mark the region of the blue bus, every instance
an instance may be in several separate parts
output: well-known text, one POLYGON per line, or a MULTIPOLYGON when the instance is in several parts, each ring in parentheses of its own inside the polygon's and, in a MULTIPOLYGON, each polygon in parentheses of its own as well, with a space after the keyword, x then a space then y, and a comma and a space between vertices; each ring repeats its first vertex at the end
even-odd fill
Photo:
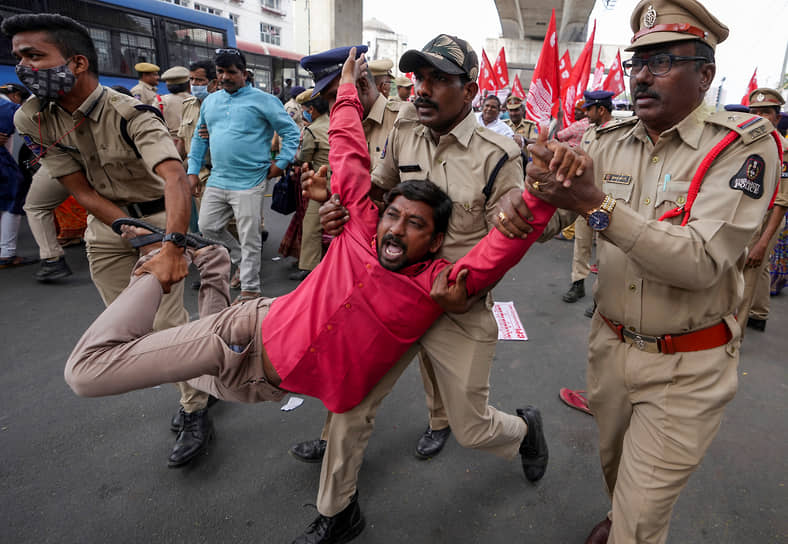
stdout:
MULTIPOLYGON (((0 20, 19 13, 58 13, 75 19, 88 28, 97 49, 101 83, 108 86, 121 85, 129 89, 138 83, 134 66, 139 62, 149 62, 160 66, 163 71, 174 65, 188 66, 191 61, 213 57, 216 48, 237 46, 233 24, 230 19, 155 0, 0 0, 0 20)), ((19 82, 14 69, 16 60, 11 53, 11 44, 8 38, 0 34, 0 83, 19 82)), ((166 86, 160 82, 160 93, 166 93, 166 86)))

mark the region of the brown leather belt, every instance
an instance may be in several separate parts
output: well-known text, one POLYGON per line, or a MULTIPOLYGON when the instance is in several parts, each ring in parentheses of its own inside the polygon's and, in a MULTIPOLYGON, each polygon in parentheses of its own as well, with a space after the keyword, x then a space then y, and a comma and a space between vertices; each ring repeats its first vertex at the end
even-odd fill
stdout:
POLYGON ((732 339, 732 333, 724 322, 699 330, 688 333, 676 335, 650 336, 641 334, 628 330, 622 324, 616 324, 600 313, 599 315, 605 322, 617 335, 622 342, 632 345, 644 352, 655 353, 673 354, 679 352, 703 351, 727 344, 732 339))

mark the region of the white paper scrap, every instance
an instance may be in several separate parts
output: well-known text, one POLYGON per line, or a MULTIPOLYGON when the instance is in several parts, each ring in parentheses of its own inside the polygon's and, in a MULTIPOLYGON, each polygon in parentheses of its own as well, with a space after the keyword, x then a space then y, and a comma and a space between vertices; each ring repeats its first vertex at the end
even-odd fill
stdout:
POLYGON ((281 411, 291 411, 297 408, 303 404, 304 399, 299 397, 291 396, 288 400, 286 404, 281 407, 281 411))
POLYGON ((498 326, 498 340, 511 340, 524 341, 528 340, 526 332, 521 322, 513 302, 494 302, 493 312, 498 326))

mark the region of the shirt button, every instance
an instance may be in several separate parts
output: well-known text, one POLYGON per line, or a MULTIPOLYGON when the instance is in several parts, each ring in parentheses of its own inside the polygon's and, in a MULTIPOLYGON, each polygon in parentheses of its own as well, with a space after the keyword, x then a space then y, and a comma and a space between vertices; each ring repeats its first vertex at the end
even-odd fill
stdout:
POLYGON ((363 288, 364 285, 363 282, 359 282, 358 285, 359 288, 363 288))
POLYGON ((645 206, 646 205, 648 205, 652 202, 651 201, 650 197, 646 197, 644 201, 645 206))
POLYGON ((635 283, 631 283, 629 286, 629 288, 631 291, 635 291, 637 288, 637 287, 635 283))
POLYGON ((350 303, 346 303, 345 306, 346 309, 350 309, 351 308, 351 304, 350 303))
POLYGON ((367 269, 370 269, 371 268, 371 264, 368 263, 365 265, 367 269))
POLYGON ((657 164, 655 163, 659 162, 659 157, 657 156, 653 156, 651 160, 652 163, 657 164))
POLYGON ((330 324, 329 323, 326 327, 326 329, 330 331, 331 330, 333 329, 333 326, 330 324))
POLYGON ((686 200, 685 196, 682 195, 677 198, 677 203, 679 204, 683 204, 686 200))
POLYGON ((309 353, 314 353, 316 351, 314 347, 310 347, 309 351, 311 352, 309 353))

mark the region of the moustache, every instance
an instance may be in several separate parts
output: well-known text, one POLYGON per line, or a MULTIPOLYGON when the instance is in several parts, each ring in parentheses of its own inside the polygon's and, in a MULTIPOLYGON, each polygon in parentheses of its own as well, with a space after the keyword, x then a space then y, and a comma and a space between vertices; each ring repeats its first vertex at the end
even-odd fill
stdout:
POLYGON ((439 106, 434 102, 430 100, 425 98, 420 97, 413 101, 414 107, 429 107, 433 108, 437 110, 439 106))
POLYGON ((632 94, 635 99, 640 97, 644 97, 658 99, 661 97, 657 93, 649 89, 649 87, 645 85, 637 85, 632 94))

